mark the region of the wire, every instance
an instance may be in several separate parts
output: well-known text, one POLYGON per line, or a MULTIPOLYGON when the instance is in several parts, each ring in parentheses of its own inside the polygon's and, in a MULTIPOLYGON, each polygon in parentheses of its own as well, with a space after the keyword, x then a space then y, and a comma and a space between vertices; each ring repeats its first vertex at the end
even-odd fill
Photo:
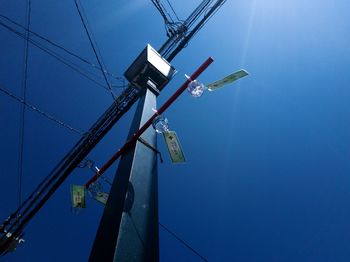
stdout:
MULTIPOLYGON (((66 59, 57 53, 44 46, 41 44, 30 38, 29 37, 29 42, 31 43, 43 51, 73 70, 83 76, 97 85, 109 91, 108 87, 105 86, 98 82, 97 81, 86 74, 83 69, 76 64, 66 59)), ((14 33, 18 36, 25 39, 25 35, 22 33, 14 29, 0 21, 0 25, 7 29, 8 30, 14 33)), ((90 73, 92 72, 87 71, 90 73)))
MULTIPOLYGON (((11 214, 7 220, 1 225, 6 227, 7 232, 12 232, 12 236, 17 236, 21 234, 25 227, 34 216, 42 207, 71 173, 74 169, 87 155, 106 134, 113 126, 131 107, 138 98, 139 96, 139 90, 130 85, 129 86, 94 124, 80 139, 51 172, 45 178, 15 212, 11 214)), ((2 243, 8 244, 9 240, 5 233, 0 238, 0 254, 3 250, 2 243)))
POLYGON ((165 22, 165 24, 171 23, 170 22, 163 9, 159 2, 160 1, 155 0, 151 0, 151 1, 156 8, 159 12, 163 18, 165 22))
MULTIPOLYGON (((71 173, 74 169, 100 141, 112 127, 131 107, 139 97, 141 91, 129 85, 129 86, 116 100, 88 131, 75 145, 70 151, 51 172, 38 187, 38 191, 35 190, 22 204, 20 208, 14 214, 18 214, 22 210, 21 214, 15 217, 11 216, 3 224, 8 232, 12 232, 13 237, 21 235, 25 227, 40 210, 71 173), (17 219, 21 215, 21 220, 17 219)), ((168 61, 170 61, 175 57, 184 46, 182 41, 171 54, 168 61)), ((6 235, 0 236, 0 243, 6 242, 5 244, 9 242, 9 239, 6 239, 6 235)), ((197 27, 195 27, 192 32, 195 33, 197 27)), ((189 39, 184 39, 186 43, 187 43, 189 39)), ((0 246, 0 252, 2 251, 1 244, 0 246)), ((175 236, 180 240, 174 233, 173 235, 175 236)), ((168 230, 169 234, 172 231, 168 230)), ((184 240, 182 243, 185 244, 184 240)))
MULTIPOLYGON (((60 49, 64 51, 70 55, 89 65, 98 70, 103 70, 100 67, 90 62, 86 59, 80 56, 69 50, 61 45, 57 44, 51 40, 25 27, 6 16, 1 14, 0 13, 0 17, 4 18, 5 19, 11 23, 21 28, 35 36, 60 49)), ((117 80, 121 81, 124 78, 114 75, 114 74, 107 71, 106 70, 106 74, 117 80)))
POLYGON ((85 20, 82 12, 83 12, 79 7, 78 0, 74 0, 79 16, 82 22, 84 28, 88 37, 89 41, 94 53, 99 65, 102 69, 103 76, 105 80, 111 94, 113 98, 113 100, 116 100, 116 97, 113 91, 110 83, 105 72, 105 70, 102 64, 103 63, 101 58, 100 58, 98 54, 97 49, 98 48, 96 43, 94 43, 92 33, 88 30, 88 26, 86 21, 85 23, 86 17, 85 20))
POLYGON ((180 21, 182 20, 178 18, 180 17, 178 17, 176 12, 175 11, 172 5, 169 0, 166 0, 168 4, 173 12, 178 21, 180 21))
POLYGON ((164 5, 158 0, 150 0, 157 9, 163 18, 164 20, 165 31, 167 32, 167 36, 170 38, 179 37, 177 36, 183 35, 184 31, 183 30, 184 21, 180 19, 179 18, 172 5, 170 1, 168 0, 167 1, 168 4, 174 14, 176 18, 174 19, 171 14, 167 11, 164 5))
MULTIPOLYGON (((81 10, 81 14, 82 12, 84 19, 85 17, 86 26, 88 30, 90 33, 91 38, 93 43, 94 43, 97 53, 101 63, 101 65, 100 67, 102 72, 107 74, 106 75, 107 77, 108 73, 108 70, 107 72, 106 67, 98 45, 97 46, 97 42, 92 32, 92 30, 86 15, 84 9, 82 5, 80 3, 81 10)), ((110 84, 112 86, 109 82, 105 82, 108 84, 106 85, 110 84)))
MULTIPOLYGON (((199 28, 200 29, 213 17, 226 1, 227 0, 223 0, 217 7, 216 6, 214 12, 211 13, 206 20, 199 28)), ((209 13, 207 12, 210 12, 210 8, 214 8, 212 7, 207 7, 205 11, 205 13, 206 11, 205 16, 209 13)), ((196 33, 191 36, 193 37, 199 32, 197 31, 196 33)))
POLYGON ((146 246, 144 240, 143 240, 139 231, 133 218, 130 212, 127 212, 127 214, 131 221, 135 231, 141 243, 144 250, 146 249, 146 246))
MULTIPOLYGON (((206 20, 206 16, 196 25, 192 31, 189 30, 199 18, 201 15, 207 11, 210 5, 214 0, 203 0, 197 7, 181 25, 177 26, 176 34, 170 34, 169 38, 163 45, 160 49, 159 53, 170 62, 176 55, 177 53, 185 47, 192 36, 196 32, 200 29, 199 27, 202 22, 206 20)), ((220 3, 220 0, 215 1, 220 3)))
POLYGON ((164 12, 167 16, 169 19, 168 19, 170 22, 170 24, 174 23, 174 20, 170 14, 166 9, 163 4, 159 1, 156 1, 160 4, 159 5, 164 12))
POLYGON ((1 87, 0 86, 0 91, 7 95, 8 96, 19 102, 23 105, 40 114, 46 118, 72 131, 81 135, 85 134, 81 131, 69 125, 47 113, 41 110, 35 106, 22 99, 18 97, 6 90, 1 87))
MULTIPOLYGON (((197 21, 198 16, 204 12, 204 15, 200 20, 188 34, 184 36, 180 43, 173 49, 175 47, 169 47, 164 51, 162 46, 162 52, 161 54, 170 62, 182 49, 186 47, 189 41, 195 35, 212 16, 226 1, 227 0, 216 0, 215 4, 211 7, 208 7, 211 1, 203 1, 201 5, 204 4, 201 8, 197 8, 190 16, 190 17, 195 16, 197 21), (172 52, 169 54, 170 50, 172 52)), ((192 23, 191 19, 187 19, 184 23, 184 26, 188 27, 187 26, 187 22, 192 23)))
POLYGON ((159 222, 158 224, 165 230, 179 241, 194 253, 204 261, 208 262, 209 261, 205 258, 198 252, 183 240, 179 237, 172 231, 165 226, 159 222))
MULTIPOLYGON (((19 147, 18 170, 18 208, 21 204, 22 200, 22 187, 23 165, 23 157, 24 143, 25 121, 25 106, 26 105, 22 104, 20 114, 20 118, 19 141, 19 147)), ((24 46, 23 72, 22 77, 22 89, 21 87, 22 98, 25 103, 26 99, 27 90, 28 68, 29 46, 29 34, 27 31, 24 46)), ((26 0, 26 27, 29 28, 30 26, 31 4, 31 0, 26 0)))

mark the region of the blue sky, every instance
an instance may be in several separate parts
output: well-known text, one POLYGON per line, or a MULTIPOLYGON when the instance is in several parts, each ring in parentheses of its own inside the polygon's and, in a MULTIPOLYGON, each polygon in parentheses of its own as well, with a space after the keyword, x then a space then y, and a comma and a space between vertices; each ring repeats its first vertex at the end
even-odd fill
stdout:
MULTIPOLYGON (((157 142, 166 162, 159 164, 159 220, 210 261, 348 261, 350 257, 349 161, 350 151, 349 89, 350 83, 350 22, 348 18, 349 2, 344 0, 306 1, 247 1, 239 0, 227 2, 172 63, 179 72, 158 98, 158 102, 161 106, 185 79, 184 74, 193 72, 209 55, 216 60, 199 79, 207 83, 243 67, 251 75, 224 89, 205 94, 198 100, 184 93, 165 114, 169 120, 170 128, 178 133, 187 159, 186 165, 171 165, 161 136, 157 142)), ((71 214, 69 185, 83 183, 92 175, 89 170, 76 170, 26 229, 26 242, 16 252, 5 257, 3 261, 86 261, 93 241, 103 207, 89 198, 87 208, 79 215, 71 214)), ((78 129, 87 130, 112 102, 110 94, 30 44, 27 95, 28 101, 78 129)), ((148 42, 158 49, 166 38, 162 19, 150 1, 82 1, 108 71, 120 76, 148 42)), ((80 136, 51 122, 34 112, 26 110, 24 150, 23 198, 31 191, 73 145, 80 136)), ((73 2, 55 1, 32 1, 31 29, 96 63, 73 2)), ((21 105, 0 93, 0 128, 1 168, 0 217, 4 218, 16 208, 18 199, 17 186, 20 114, 21 105)), ((21 88, 24 41, 0 26, 0 86, 19 96, 21 88)), ((89 156, 100 166, 124 143, 133 114, 134 107, 113 129, 89 156)), ((198 257, 160 228, 161 261, 201 261, 198 257)), ((0 13, 24 24, 25 0, 0 2, 0 13)), ((185 18, 200 1, 182 1, 171 1, 180 18, 185 18)), ((116 169, 115 164, 105 175, 111 180, 116 169)))

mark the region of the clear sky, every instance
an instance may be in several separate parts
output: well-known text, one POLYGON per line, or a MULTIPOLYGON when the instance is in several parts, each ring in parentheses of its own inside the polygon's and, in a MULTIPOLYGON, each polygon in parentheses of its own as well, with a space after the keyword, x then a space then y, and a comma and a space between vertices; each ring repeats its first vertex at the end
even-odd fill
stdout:
MULTIPOLYGON (((289 1, 229 0, 172 63, 179 73, 160 95, 158 101, 160 106, 185 80, 184 74, 190 74, 210 55, 216 60, 200 78, 205 84, 244 67, 251 75, 233 85, 196 99, 187 94, 182 95, 164 115, 169 119, 170 128, 178 133, 187 161, 186 165, 172 165, 161 135, 157 140, 165 162, 159 165, 159 221, 177 234, 209 261, 345 261, 350 260, 350 164, 350 102, 350 22, 349 18, 350 2, 346 0, 303 1, 297 0, 289 1)), ((4 257, 3 261, 87 261, 103 207, 89 198, 87 208, 79 215, 72 214, 70 207, 70 184, 83 184, 93 174, 88 170, 76 170, 26 229, 25 243, 16 252, 4 257)), ((162 19, 150 1, 123 0, 117 1, 104 1, 89 0, 81 1, 108 71, 120 77, 147 43, 158 49, 166 38, 162 19)), ((27 101, 80 130, 87 130, 113 101, 109 93, 32 45, 29 46, 27 101)), ((22 191, 24 199, 73 145, 80 136, 27 109, 25 115, 22 191)), ((31 29, 97 64, 74 5, 74 1, 42 1, 32 0, 31 29)), ((2 171, 0 177, 0 218, 5 219, 18 205, 18 175, 20 104, 0 92, 0 164, 2 171)), ((0 26, 0 87, 19 96, 21 92, 24 40, 0 26)), ((101 166, 124 142, 133 114, 133 107, 88 157, 101 166)), ((161 261, 202 261, 197 256, 160 227, 160 249, 161 261)), ((20 23, 25 24, 25 0, 13 0, 0 2, 0 13, 20 23)), ((200 1, 171 1, 180 18, 184 19, 200 1)), ((98 81, 103 84, 103 78, 96 69, 85 67, 98 76, 98 81)), ((116 169, 115 164, 105 176, 111 180, 116 169)))

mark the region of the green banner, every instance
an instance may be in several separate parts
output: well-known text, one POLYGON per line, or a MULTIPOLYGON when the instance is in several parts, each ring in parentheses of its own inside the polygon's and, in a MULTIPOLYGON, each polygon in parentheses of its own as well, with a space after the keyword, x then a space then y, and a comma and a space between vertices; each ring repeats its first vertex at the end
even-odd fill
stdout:
POLYGON ((167 132, 163 132, 163 134, 169 153, 173 164, 174 163, 181 163, 185 162, 185 158, 179 141, 177 136, 176 132, 172 131, 165 131, 167 132))
POLYGON ((72 207, 75 208, 85 208, 86 206, 86 195, 85 188, 84 186, 76 185, 71 185, 72 204, 72 207))

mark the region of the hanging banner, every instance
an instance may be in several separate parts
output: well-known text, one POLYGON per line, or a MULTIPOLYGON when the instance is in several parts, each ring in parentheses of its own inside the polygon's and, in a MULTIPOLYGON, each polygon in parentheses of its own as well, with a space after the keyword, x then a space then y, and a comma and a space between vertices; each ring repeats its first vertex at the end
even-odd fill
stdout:
POLYGON ((165 131, 167 132, 163 132, 163 134, 169 153, 173 164, 174 163, 181 163, 185 162, 185 158, 179 141, 177 136, 176 132, 172 131, 165 131))
POLYGON ((71 185, 72 204, 72 207, 75 208, 85 208, 86 206, 86 197, 85 188, 84 186, 76 185, 71 185))

